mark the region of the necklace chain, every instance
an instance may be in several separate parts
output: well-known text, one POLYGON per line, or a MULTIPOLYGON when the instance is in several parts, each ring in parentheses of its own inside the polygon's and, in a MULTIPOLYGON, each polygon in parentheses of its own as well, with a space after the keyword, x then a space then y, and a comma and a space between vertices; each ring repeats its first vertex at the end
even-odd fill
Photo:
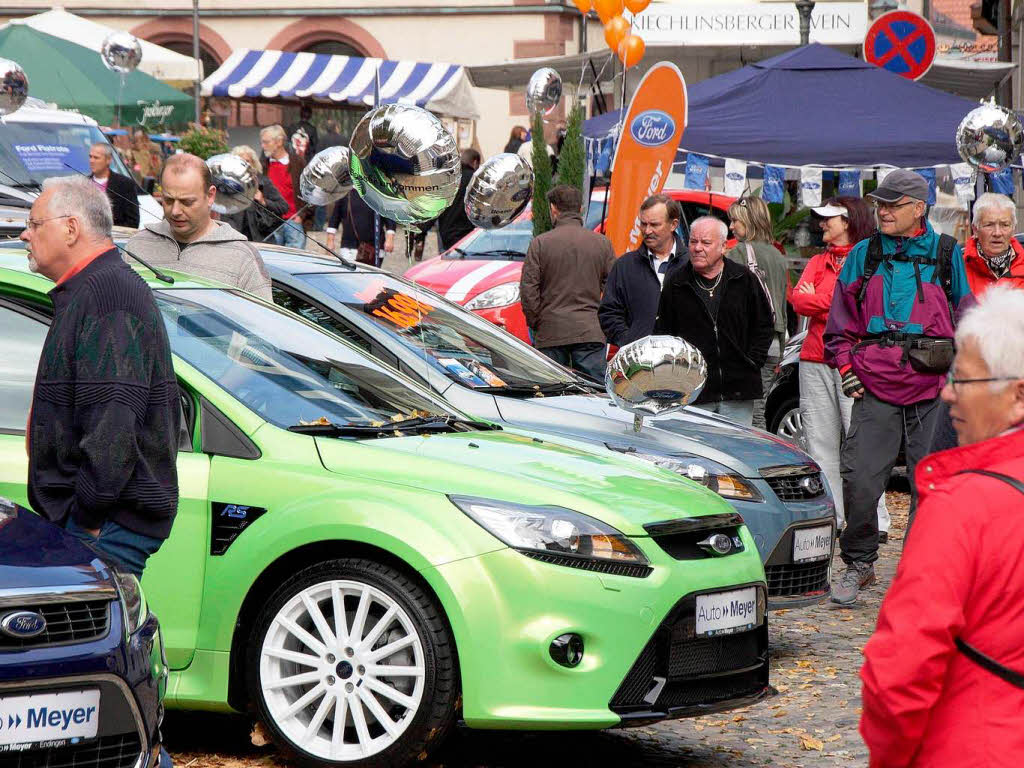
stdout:
POLYGON ((709 292, 709 298, 713 296, 714 292, 721 280, 725 270, 722 270, 714 281, 710 286, 706 285, 703 278, 699 274, 695 274, 697 281, 697 285, 703 290, 709 292))

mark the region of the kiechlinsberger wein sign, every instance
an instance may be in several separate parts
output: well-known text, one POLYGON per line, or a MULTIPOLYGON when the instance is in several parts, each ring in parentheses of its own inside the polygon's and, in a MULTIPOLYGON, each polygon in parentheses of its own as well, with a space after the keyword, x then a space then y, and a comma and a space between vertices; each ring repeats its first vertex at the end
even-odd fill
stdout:
MULTIPOLYGON (((634 20, 636 29, 649 45, 781 45, 786 46, 799 44, 800 20, 794 2, 735 3, 725 2, 689 2, 674 0, 667 2, 654 2, 634 20)), ((810 17, 810 42, 837 45, 862 43, 868 27, 867 2, 817 2, 810 17)))

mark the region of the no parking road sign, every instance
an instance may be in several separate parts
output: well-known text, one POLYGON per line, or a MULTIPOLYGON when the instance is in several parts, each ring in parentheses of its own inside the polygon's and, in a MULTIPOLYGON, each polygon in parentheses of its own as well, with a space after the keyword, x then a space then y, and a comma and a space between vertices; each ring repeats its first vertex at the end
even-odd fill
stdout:
POLYGON ((918 80, 928 71, 933 62, 936 51, 935 35, 930 23, 920 15, 908 11, 896 10, 884 14, 873 23, 867 32, 864 43, 864 60, 911 80, 918 80))

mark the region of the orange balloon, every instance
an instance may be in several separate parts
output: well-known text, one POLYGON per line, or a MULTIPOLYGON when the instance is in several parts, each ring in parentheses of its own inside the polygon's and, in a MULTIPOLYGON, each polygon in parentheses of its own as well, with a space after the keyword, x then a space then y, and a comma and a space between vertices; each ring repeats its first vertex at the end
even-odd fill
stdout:
POLYGON ((572 0, 580 12, 585 15, 591 10, 592 6, 592 0, 572 0))
POLYGON ((636 65, 643 58, 645 51, 645 42, 641 36, 630 34, 622 39, 617 48, 617 53, 625 68, 630 68, 636 65))
POLYGON ((646 9, 650 3, 650 0, 625 0, 625 7, 634 14, 640 13, 646 9))
POLYGON ((594 8, 603 24, 607 24, 610 19, 622 13, 624 9, 624 4, 623 0, 593 0, 594 8))
POLYGON ((614 16, 605 24, 604 31, 605 38, 608 45, 611 50, 616 51, 620 42, 629 34, 630 26, 628 22, 621 16, 614 16))

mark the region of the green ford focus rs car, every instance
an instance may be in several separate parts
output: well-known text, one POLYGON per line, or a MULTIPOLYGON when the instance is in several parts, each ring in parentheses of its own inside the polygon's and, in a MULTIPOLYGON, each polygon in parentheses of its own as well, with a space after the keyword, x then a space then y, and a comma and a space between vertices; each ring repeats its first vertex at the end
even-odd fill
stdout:
MULTIPOLYGON (((516 729, 600 729, 729 709, 769 695, 765 576, 756 547, 741 518, 715 493, 639 460, 589 452, 583 445, 557 444, 469 419, 399 374, 295 315, 241 293, 177 276, 173 285, 151 281, 174 352, 184 417, 178 461, 180 508, 171 536, 147 567, 143 585, 162 624, 171 673, 166 704, 174 708, 251 712, 263 718, 276 741, 305 764, 403 764, 431 750, 458 718, 470 727, 516 729)), ((0 494, 26 504, 25 428, 35 371, 51 310, 46 294, 53 284, 27 271, 24 252, 0 254, 0 494)))

